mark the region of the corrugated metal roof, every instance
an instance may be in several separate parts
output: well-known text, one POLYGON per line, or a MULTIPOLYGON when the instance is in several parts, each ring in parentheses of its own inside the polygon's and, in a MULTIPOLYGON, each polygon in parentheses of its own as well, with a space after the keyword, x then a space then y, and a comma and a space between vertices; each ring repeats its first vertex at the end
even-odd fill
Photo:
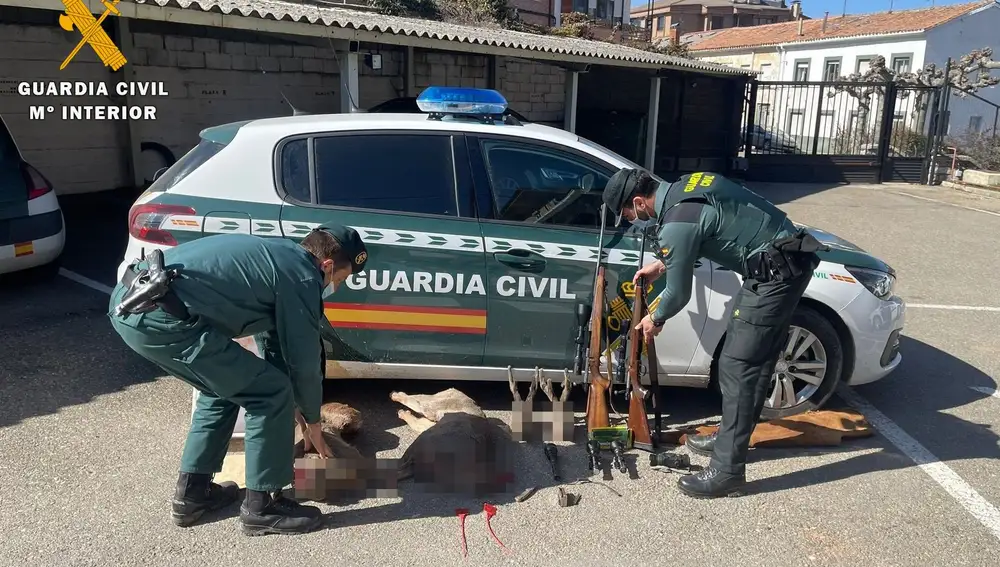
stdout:
MULTIPOLYGON (((163 7, 190 9, 233 15, 315 24, 387 34, 411 36, 458 43, 476 44, 522 50, 525 58, 531 58, 533 52, 565 54, 594 59, 594 64, 600 64, 602 60, 613 60, 733 75, 746 75, 745 71, 726 66, 696 60, 664 55, 606 42, 527 33, 497 28, 474 27, 421 19, 387 16, 362 11, 277 0, 132 0, 138 4, 153 4, 163 7)), ((455 45, 453 49, 460 50, 461 45, 455 45)))

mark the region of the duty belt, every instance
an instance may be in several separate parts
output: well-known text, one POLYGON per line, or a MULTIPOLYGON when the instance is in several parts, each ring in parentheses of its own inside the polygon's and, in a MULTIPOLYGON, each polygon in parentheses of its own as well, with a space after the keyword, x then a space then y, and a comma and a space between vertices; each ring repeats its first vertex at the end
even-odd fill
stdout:
POLYGON ((830 250, 827 246, 823 245, 804 229, 799 229, 796 233, 788 237, 776 240, 769 244, 764 250, 749 257, 746 262, 747 276, 760 282, 783 281, 797 278, 812 272, 820 261, 814 252, 830 250))

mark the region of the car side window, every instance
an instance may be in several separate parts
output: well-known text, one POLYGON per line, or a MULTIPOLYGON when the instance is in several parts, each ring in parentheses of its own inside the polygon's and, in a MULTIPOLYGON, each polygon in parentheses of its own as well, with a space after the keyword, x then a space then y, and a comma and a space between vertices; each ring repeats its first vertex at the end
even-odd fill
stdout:
POLYGON ((610 176, 596 165, 570 153, 535 144, 503 140, 483 139, 481 143, 484 159, 491 185, 496 208, 496 218, 500 220, 561 226, 594 228, 600 226, 601 194, 610 176))
POLYGON ((281 180, 282 186, 288 195, 297 200, 304 202, 311 202, 309 178, 308 149, 308 141, 304 138, 293 140, 285 144, 281 150, 281 180))
POLYGON ((321 136, 314 138, 315 179, 317 195, 317 204, 375 210, 451 216, 458 216, 452 141, 450 135, 426 134, 366 134, 352 133, 351 135, 321 136))

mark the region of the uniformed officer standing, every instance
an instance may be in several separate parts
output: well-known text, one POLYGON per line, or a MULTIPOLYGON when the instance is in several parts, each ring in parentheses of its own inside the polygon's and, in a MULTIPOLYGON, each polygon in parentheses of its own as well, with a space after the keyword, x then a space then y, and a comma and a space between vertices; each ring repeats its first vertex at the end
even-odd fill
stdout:
POLYGON ((682 176, 675 183, 660 183, 643 171, 625 168, 616 173, 607 184, 602 199, 617 216, 616 227, 623 217, 643 229, 654 228, 658 260, 642 267, 635 275, 651 282, 666 273, 666 282, 656 309, 643 319, 639 326, 647 340, 658 334, 666 320, 678 313, 690 301, 695 261, 701 256, 744 276, 744 284, 734 303, 718 365, 718 375, 723 398, 721 423, 717 435, 688 437, 687 445, 695 452, 712 456, 710 465, 701 472, 679 478, 679 488, 688 495, 713 497, 727 494, 745 485, 745 464, 751 433, 759 418, 781 346, 787 338, 791 317, 819 262, 815 251, 825 248, 804 230, 798 230, 780 209, 743 186, 720 175, 706 172, 682 176))
MULTIPOLYGON (((358 232, 345 226, 328 226, 315 229, 299 243, 286 239, 233 234, 208 236, 176 246, 163 252, 163 266, 181 270, 161 299, 147 305, 146 312, 115 314, 115 309, 127 295, 135 273, 131 268, 112 293, 109 312, 114 328, 131 349, 200 392, 184 448, 171 512, 176 525, 191 526, 207 511, 220 509, 239 499, 238 488, 234 483, 214 483, 211 476, 220 471, 241 407, 245 408, 246 495, 240 512, 243 531, 249 535, 310 532, 322 523, 320 510, 282 496, 282 490, 293 483, 295 421, 299 421, 308 450, 314 446, 323 457, 332 456, 319 428, 323 378, 320 324, 324 316, 323 299, 352 274, 362 270, 368 255, 358 232), (232 339, 253 335, 265 359, 259 358, 232 339)), ((148 267, 150 258, 133 266, 138 270, 148 267)))

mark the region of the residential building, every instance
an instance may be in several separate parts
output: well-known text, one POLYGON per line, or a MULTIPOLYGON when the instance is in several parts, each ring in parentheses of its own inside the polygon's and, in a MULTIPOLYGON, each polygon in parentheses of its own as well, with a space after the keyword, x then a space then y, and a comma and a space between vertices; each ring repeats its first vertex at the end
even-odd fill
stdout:
POLYGON ((788 3, 783 0, 663 0, 635 7, 630 12, 632 25, 647 29, 652 28, 652 41, 661 40, 684 35, 688 33, 737 27, 748 27, 788 21, 792 19, 792 5, 797 2, 788 3))
MULTIPOLYGON (((561 14, 576 12, 586 14, 599 22, 606 22, 612 25, 616 25, 628 21, 627 15, 631 13, 631 0, 552 0, 554 7, 556 1, 560 2, 560 9, 555 16, 557 24, 561 21, 561 14)), ((521 5, 517 2, 541 2, 545 0, 512 0, 511 5, 521 5)))
MULTIPOLYGON (((833 16, 768 25, 753 29, 737 28, 681 36, 693 56, 699 59, 759 72, 758 81, 796 82, 800 84, 760 85, 754 122, 766 129, 776 129, 810 147, 817 133, 823 142, 857 128, 859 117, 881 113, 877 99, 862 112, 856 99, 845 93, 829 96, 834 85, 821 86, 820 82, 843 81, 853 73, 865 73, 874 57, 882 55, 887 66, 900 73, 917 71, 932 63, 943 69, 950 58, 956 60, 974 50, 997 45, 997 31, 1000 27, 1000 3, 996 0, 982 0, 963 4, 857 15, 833 16)), ((990 87, 975 93, 983 99, 951 97, 947 133, 953 135, 997 129, 1000 112, 1000 88, 990 87)), ((898 98, 892 119, 918 132, 926 132, 929 124, 927 107, 930 97, 913 90, 912 95, 898 98)), ((1000 70, 994 70, 994 76, 1000 77, 1000 70)), ((968 78, 975 81, 977 71, 968 78)))

